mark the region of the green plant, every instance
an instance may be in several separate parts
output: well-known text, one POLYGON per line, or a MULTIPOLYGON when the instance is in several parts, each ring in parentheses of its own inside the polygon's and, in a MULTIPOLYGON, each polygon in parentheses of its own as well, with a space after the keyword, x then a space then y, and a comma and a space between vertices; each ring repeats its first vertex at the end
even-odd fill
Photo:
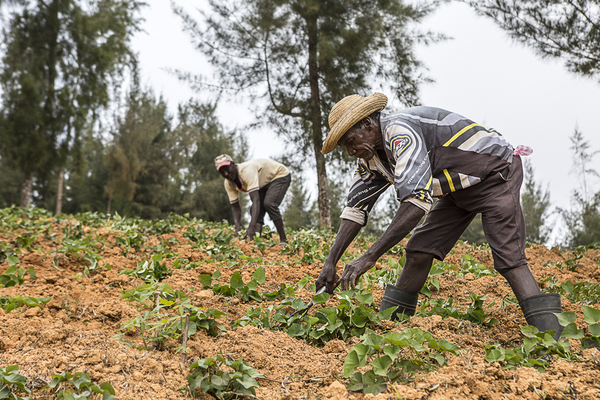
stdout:
POLYGON ((257 290, 258 286, 264 283, 266 278, 264 268, 261 266, 256 269, 252 276, 252 279, 245 285, 239 271, 236 272, 231 276, 229 284, 217 285, 212 286, 212 280, 221 278, 221 272, 217 269, 212 275, 206 274, 202 274, 198 277, 205 289, 211 288, 215 294, 229 297, 233 297, 239 295, 241 299, 245 302, 252 300, 262 302, 263 300, 261 295, 257 290))
MULTIPOLYGON (((324 343, 332 339, 338 338, 344 340, 351 336, 361 336, 369 326, 382 325, 382 320, 388 319, 395 308, 390 308, 379 314, 373 310, 374 301, 372 293, 367 290, 349 290, 336 295, 340 303, 337 307, 327 307, 317 310, 313 316, 304 315, 300 313, 290 317, 283 308, 273 315, 273 319, 282 324, 282 329, 292 337, 298 337, 314 343, 324 343)), ((282 306, 288 306, 295 310, 303 310, 307 305, 300 299, 287 298, 282 302, 282 306)), ((323 293, 315 296, 311 299, 315 305, 326 303, 329 299, 329 294, 323 293)))
POLYGON ((194 397, 198 389, 202 392, 213 396, 219 399, 233 399, 242 396, 256 396, 255 388, 260 387, 255 379, 263 376, 240 359, 230 361, 219 355, 215 358, 207 358, 196 361, 190 367, 191 374, 187 377, 191 393, 194 397), (233 370, 228 372, 223 370, 223 367, 233 370))
POLYGON ((166 265, 166 262, 161 262, 163 259, 163 253, 153 254, 150 262, 146 261, 139 263, 135 270, 124 269, 118 273, 142 279, 147 283, 152 282, 160 282, 168 276, 172 275, 172 271, 170 271, 166 265))
POLYGON ((4 309, 7 313, 11 311, 24 305, 28 307, 37 307, 41 308, 51 300, 51 297, 43 298, 16 296, 8 297, 10 296, 2 296, 0 299, 0 307, 4 309))
POLYGON ((458 278, 464 278, 465 274, 472 273, 476 279, 480 278, 484 276, 495 275, 496 273, 494 269, 489 268, 484 265, 477 262, 472 255, 468 254, 464 254, 460 256, 461 260, 461 264, 457 273, 458 278))
POLYGON ((368 330, 362 338, 362 342, 351 349, 344 361, 344 378, 352 376, 348 385, 348 390, 376 394, 387 390, 387 382, 408 381, 417 371, 429 371, 446 363, 445 353, 457 354, 459 347, 443 339, 437 339, 430 333, 417 328, 408 328, 400 332, 390 332, 380 335, 368 330), (372 369, 364 373, 354 372, 358 367, 366 367, 367 363, 372 369))
POLYGON ((122 247, 121 251, 123 255, 129 254, 129 249, 132 248, 137 251, 140 250, 144 243, 148 240, 148 236, 138 232, 135 226, 127 229, 123 234, 115 239, 115 245, 122 247))
POLYGON ((583 281, 574 283, 569 280, 561 283, 556 279, 552 277, 548 277, 541 282, 548 286, 541 291, 544 293, 549 292, 558 293, 566 297, 572 302, 577 302, 587 304, 595 304, 600 302, 600 283, 596 282, 583 281))
POLYGON ((485 345, 486 355, 484 360, 490 363, 498 362, 505 368, 514 368, 518 366, 533 367, 543 372, 548 365, 552 355, 555 354, 563 358, 573 358, 570 354, 567 341, 561 341, 557 342, 550 333, 544 332, 539 332, 538 329, 532 326, 523 326, 521 331, 525 337, 522 344, 511 349, 505 349, 499 344, 485 345))
POLYGON ((110 400, 116 400, 113 386, 108 382, 104 382, 99 386, 91 381, 85 373, 79 372, 73 374, 66 372, 56 375, 52 375, 52 380, 48 386, 49 388, 56 389, 56 396, 55 400, 95 399, 110 400), (62 386, 74 387, 74 389, 68 389, 62 386))
MULTIPOLYGON (((9 266, 9 267, 0 277, 0 283, 5 287, 9 287, 22 284, 26 281, 23 277, 27 271, 25 269, 19 268, 16 266, 20 261, 18 257, 12 255, 8 256, 6 260, 9 266)), ((32 280, 36 279, 35 271, 34 268, 30 268, 28 272, 32 280)))
POLYGON ((19 369, 19 365, 11 365, 4 368, 0 368, 0 399, 29 400, 29 397, 22 397, 20 393, 32 394, 30 390, 26 385, 28 379, 24 376, 18 373, 19 369))
POLYGON ((193 305, 190 298, 182 291, 173 289, 167 284, 160 284, 156 282, 138 285, 135 289, 124 291, 120 299, 124 299, 137 304, 143 308, 142 312, 123 324, 115 338, 119 341, 129 346, 133 346, 132 342, 127 338, 139 335, 144 344, 143 348, 150 348, 148 341, 156 348, 162 348, 165 340, 170 338, 176 340, 182 337, 188 338, 196 333, 200 329, 205 329, 210 336, 216 336, 226 328, 216 321, 226 314, 216 309, 199 308, 193 305), (186 332, 185 325, 189 326, 186 332))
MULTIPOLYGON (((461 320, 465 320, 487 327, 489 327, 499 322, 494 318, 489 318, 489 314, 484 311, 483 304, 487 297, 487 295, 482 297, 474 293, 470 293, 471 305, 464 312, 453 306, 453 299, 429 299, 424 301, 417 314, 419 316, 424 316, 439 315, 444 318, 452 317, 461 320)), ((495 304, 493 303, 487 307, 490 308, 495 304)))

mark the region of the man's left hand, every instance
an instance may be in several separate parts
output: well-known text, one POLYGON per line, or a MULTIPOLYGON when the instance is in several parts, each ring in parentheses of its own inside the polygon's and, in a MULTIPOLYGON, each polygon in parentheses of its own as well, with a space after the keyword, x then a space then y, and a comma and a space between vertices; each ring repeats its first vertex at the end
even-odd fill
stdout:
POLYGON ((342 274, 341 281, 342 290, 348 290, 349 286, 354 289, 359 279, 363 274, 374 266, 377 260, 373 260, 366 258, 363 256, 355 260, 354 260, 346 265, 342 274))

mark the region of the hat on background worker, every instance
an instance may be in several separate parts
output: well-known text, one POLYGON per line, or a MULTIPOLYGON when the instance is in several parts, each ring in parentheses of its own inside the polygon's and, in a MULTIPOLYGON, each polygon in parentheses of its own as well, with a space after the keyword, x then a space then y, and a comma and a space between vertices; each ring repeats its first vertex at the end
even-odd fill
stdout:
POLYGON ((233 161, 233 160, 230 156, 226 154, 218 155, 215 159, 215 166, 218 171, 220 167, 221 167, 225 165, 230 165, 233 161))
POLYGON ((374 112, 383 110, 387 104, 388 99, 383 93, 374 93, 365 97, 356 94, 345 97, 333 106, 329 116, 329 121, 330 131, 326 139, 322 149, 322 153, 326 154, 334 150, 342 136, 354 125, 374 112))

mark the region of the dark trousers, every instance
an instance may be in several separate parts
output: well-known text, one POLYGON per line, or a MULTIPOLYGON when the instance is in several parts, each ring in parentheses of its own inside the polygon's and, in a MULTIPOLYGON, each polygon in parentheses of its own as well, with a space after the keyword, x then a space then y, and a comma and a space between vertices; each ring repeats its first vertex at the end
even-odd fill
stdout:
POLYGON ((522 163, 519 156, 514 156, 512 164, 504 170, 486 177, 483 181, 469 188, 451 193, 439 199, 427 216, 422 225, 417 228, 407 244, 406 250, 432 254, 442 261, 477 214, 481 212, 484 233, 492 251, 495 269, 501 273, 512 268, 520 267, 527 264, 525 253, 525 224, 520 202, 520 189, 523 179, 522 163))
MULTIPOLYGON (((280 212, 279 207, 284 197, 291 182, 291 174, 274 180, 259 190, 260 204, 260 208, 257 223, 264 225, 264 216, 267 212, 272 221, 282 220, 282 216, 280 212)), ((255 207, 254 203, 251 207, 255 207)))

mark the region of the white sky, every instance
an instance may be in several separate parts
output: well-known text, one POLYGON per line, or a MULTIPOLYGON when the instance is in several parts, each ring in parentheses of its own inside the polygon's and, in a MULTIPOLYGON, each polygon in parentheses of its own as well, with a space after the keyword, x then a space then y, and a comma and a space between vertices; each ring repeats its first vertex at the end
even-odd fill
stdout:
MULTIPOLYGON (((571 190, 579 187, 578 176, 570 172, 572 165, 569 138, 577 125, 594 150, 600 150, 600 129, 594 119, 600 115, 600 86, 596 81, 578 77, 568 72, 560 61, 540 59, 531 49, 513 43, 504 32, 489 20, 476 16, 469 7, 461 3, 452 3, 441 6, 420 28, 450 35, 454 39, 418 49, 419 58, 429 70, 429 75, 437 82, 421 88, 421 100, 423 104, 451 110, 501 132, 514 146, 524 144, 534 148, 534 153, 530 157, 535 169, 535 179, 550 189, 552 206, 569 208, 571 190)), ((138 53, 143 83, 162 95, 174 114, 178 104, 198 95, 164 69, 170 68, 211 75, 211 68, 201 53, 194 49, 188 34, 183 33, 181 20, 171 11, 170 2, 163 0, 147 0, 148 6, 142 10, 144 32, 136 34, 132 48, 138 53)), ((247 132, 253 157, 276 157, 282 153, 283 145, 273 132, 263 130, 259 132, 247 132)), ((218 111, 219 118, 226 128, 230 129, 243 126, 254 119, 243 101, 231 102, 220 101, 218 111)), ((175 0, 176 4, 184 6, 190 14, 200 20, 196 7, 206 7, 205 1, 175 0)), ((307 176, 308 189, 316 192, 316 178, 307 176)), ((594 168, 600 171, 600 154, 594 160, 594 168)), ((402 107, 397 100, 391 99, 390 106, 397 108, 402 107)), ((554 237, 560 236, 558 224, 554 237)), ((600 190, 597 180, 593 189, 600 190)))

